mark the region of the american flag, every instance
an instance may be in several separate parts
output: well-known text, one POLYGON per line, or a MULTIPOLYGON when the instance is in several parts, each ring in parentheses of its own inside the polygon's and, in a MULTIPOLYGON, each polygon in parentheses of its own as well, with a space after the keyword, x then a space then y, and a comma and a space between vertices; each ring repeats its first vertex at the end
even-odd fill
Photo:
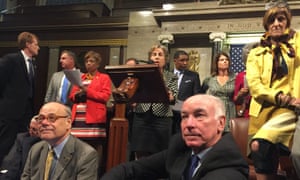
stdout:
POLYGON ((235 45, 230 45, 230 52, 231 66, 230 68, 231 72, 237 73, 245 70, 245 68, 244 64, 242 60, 242 50, 244 46, 244 44, 233 44, 235 45))

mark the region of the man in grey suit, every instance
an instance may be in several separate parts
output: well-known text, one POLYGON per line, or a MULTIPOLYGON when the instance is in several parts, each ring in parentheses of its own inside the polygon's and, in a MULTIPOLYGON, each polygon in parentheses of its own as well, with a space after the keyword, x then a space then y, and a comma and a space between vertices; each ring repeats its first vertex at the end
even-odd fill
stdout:
POLYGON ((69 50, 65 50, 61 52, 60 60, 61 66, 63 69, 62 71, 56 72, 52 75, 47 91, 44 101, 46 102, 44 103, 51 102, 60 102, 70 107, 72 106, 72 104, 68 97, 71 88, 71 84, 67 79, 64 74, 63 70, 70 70, 75 69, 76 60, 76 56, 75 53, 69 50), (63 83, 67 83, 66 85, 63 83))
POLYGON ((192 96, 201 92, 200 78, 198 73, 188 70, 189 54, 182 50, 179 50, 175 52, 174 57, 174 74, 177 75, 178 79, 178 93, 175 105, 172 109, 173 109, 173 126, 172 128, 173 134, 180 132, 180 126, 181 118, 180 111, 182 106, 182 102, 188 98, 188 97, 192 96))
POLYGON ((69 107, 57 102, 49 102, 42 106, 37 119, 38 123, 38 128, 40 133, 40 137, 43 141, 35 144, 30 150, 22 175, 21 180, 51 180, 84 179, 93 180, 97 180, 98 176, 98 155, 95 149, 89 145, 73 136, 70 134, 72 121, 71 118, 71 111, 69 107), (49 152, 52 152, 51 161, 49 152))

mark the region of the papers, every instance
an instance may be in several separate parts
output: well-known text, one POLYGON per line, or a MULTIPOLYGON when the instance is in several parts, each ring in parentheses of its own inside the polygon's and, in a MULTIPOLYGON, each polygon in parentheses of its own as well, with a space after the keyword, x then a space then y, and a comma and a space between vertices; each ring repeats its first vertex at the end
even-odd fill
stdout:
POLYGON ((64 70, 64 73, 66 77, 72 84, 77 86, 82 87, 83 85, 81 78, 81 73, 79 69, 75 69, 77 70, 64 70))

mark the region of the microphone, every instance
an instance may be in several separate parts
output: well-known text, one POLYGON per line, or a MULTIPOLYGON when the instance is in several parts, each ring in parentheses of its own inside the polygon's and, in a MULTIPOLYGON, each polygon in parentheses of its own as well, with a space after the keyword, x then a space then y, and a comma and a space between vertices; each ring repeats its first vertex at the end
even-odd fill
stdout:
POLYGON ((137 60, 137 62, 142 63, 150 64, 154 64, 154 62, 153 61, 149 59, 150 60, 145 61, 147 60, 137 60))

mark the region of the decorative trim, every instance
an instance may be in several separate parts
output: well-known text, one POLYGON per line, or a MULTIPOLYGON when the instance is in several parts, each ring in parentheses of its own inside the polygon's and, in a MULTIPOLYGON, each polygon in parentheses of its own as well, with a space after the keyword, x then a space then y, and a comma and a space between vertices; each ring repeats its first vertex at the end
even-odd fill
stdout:
MULTIPOLYGON (((58 40, 44 41, 40 41, 39 44, 41 46, 55 47, 62 46, 127 46, 128 39, 98 39, 96 40, 58 40)), ((0 47, 15 47, 17 46, 16 42, 7 41, 3 41, 1 42, 0 43, 0 47)))

